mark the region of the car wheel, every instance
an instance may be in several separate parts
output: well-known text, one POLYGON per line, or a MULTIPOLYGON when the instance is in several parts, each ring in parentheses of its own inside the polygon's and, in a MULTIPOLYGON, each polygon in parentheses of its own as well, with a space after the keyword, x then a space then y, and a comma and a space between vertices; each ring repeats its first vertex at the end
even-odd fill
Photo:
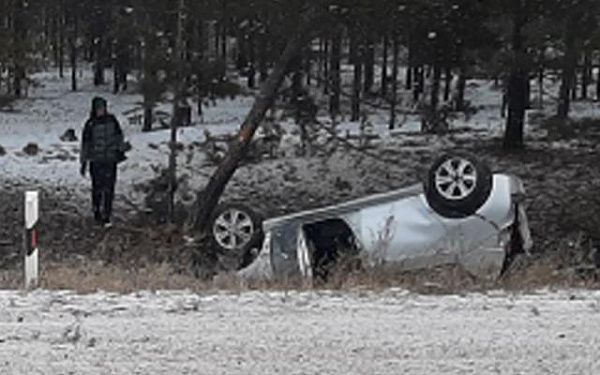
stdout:
POLYGON ((464 218, 475 214, 484 204, 488 199, 491 193, 493 182, 493 177, 489 167, 472 156, 463 154, 455 154, 451 155, 445 155, 436 160, 429 171, 425 188, 427 202, 434 211, 445 218, 464 218))
POLYGON ((252 261, 253 250, 260 247, 263 238, 262 229, 262 220, 258 214, 252 209, 246 205, 235 203, 226 203, 218 206, 213 215, 211 221, 211 242, 218 252, 221 265, 228 270, 236 270, 244 267, 252 261))

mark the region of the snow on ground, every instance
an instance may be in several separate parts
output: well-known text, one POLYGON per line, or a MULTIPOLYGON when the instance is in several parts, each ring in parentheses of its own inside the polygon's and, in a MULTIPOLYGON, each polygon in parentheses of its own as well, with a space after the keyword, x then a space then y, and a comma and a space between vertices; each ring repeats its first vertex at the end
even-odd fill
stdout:
MULTIPOLYGON (((168 157, 168 130, 146 133, 142 133, 139 125, 130 125, 127 118, 129 111, 139 107, 141 96, 134 94, 111 94, 108 86, 99 89, 91 85, 90 73, 86 70, 80 78, 81 90, 75 93, 70 92, 70 78, 59 79, 55 71, 35 74, 32 78, 40 83, 40 87, 31 90, 29 98, 15 102, 11 111, 2 113, 0 117, 0 145, 6 149, 7 155, 0 159, 0 172, 4 177, 33 183, 40 182, 50 186, 68 186, 77 190, 86 189, 88 183, 79 177, 77 164, 79 143, 65 143, 58 139, 68 128, 76 129, 78 135, 89 113, 91 97, 101 95, 108 99, 111 111, 120 119, 126 134, 134 148, 129 157, 129 161, 121 166, 121 181, 138 182, 152 178, 157 167, 165 167, 168 157), (37 143, 42 151, 36 156, 27 156, 21 151, 29 142, 37 143)), ((205 139, 204 132, 208 131, 214 135, 234 134, 254 101, 251 97, 242 97, 234 100, 219 100, 216 105, 206 108, 202 123, 194 127, 179 130, 179 138, 186 148, 205 139)), ((386 113, 371 111, 372 131, 384 138, 389 134, 386 113)), ((360 134, 360 123, 343 122, 337 129, 343 134, 360 134)), ((413 132, 419 130, 419 119, 415 116, 408 116, 400 132, 413 132)), ((182 155, 180 164, 186 165, 191 158, 195 169, 204 164, 203 156, 182 155)), ((285 121, 281 124, 293 141, 298 141, 293 122, 285 121)), ((491 127, 493 122, 486 118, 482 121, 470 121, 474 127, 491 127)), ((121 193, 131 193, 131 184, 121 185, 121 193)), ((161 109, 170 112, 170 104, 162 104, 161 109)), ((190 169, 186 171, 184 166, 184 173, 192 174, 190 169)), ((481 90, 490 91, 485 85, 481 90)))
POLYGON ((6 374, 192 374, 466 374, 565 374, 591 375, 600 373, 600 364, 597 360, 600 347, 600 293, 588 291, 541 292, 519 295, 496 292, 458 296, 422 296, 399 290, 390 290, 382 293, 362 292, 253 293, 202 295, 183 292, 138 293, 124 296, 100 293, 91 295, 41 291, 30 294, 0 291, 0 372, 6 374))
MULTIPOLYGON (((61 142, 58 138, 69 128, 76 130, 78 137, 90 111, 92 98, 97 95, 103 95, 109 102, 109 108, 119 119, 127 138, 132 144, 134 149, 129 155, 130 160, 120 168, 123 181, 138 182, 154 177, 152 166, 165 166, 168 159, 168 148, 166 143, 169 137, 168 130, 142 134, 140 125, 129 125, 127 112, 139 107, 141 96, 132 94, 124 94, 114 95, 105 87, 101 89, 95 88, 90 84, 91 78, 84 75, 81 90, 75 93, 71 92, 69 78, 59 79, 55 72, 37 73, 32 77, 42 85, 31 93, 29 98, 18 101, 12 106, 12 111, 4 112, 0 118, 0 144, 7 150, 7 155, 0 159, 0 173, 7 179, 26 181, 32 184, 41 183, 47 186, 60 186, 78 189, 87 189, 88 182, 79 176, 78 167, 78 142, 71 143, 61 142), (35 156, 27 156, 21 150, 29 143, 36 143, 42 152, 35 156)), ((179 136, 184 144, 203 141, 205 129, 214 134, 229 134, 237 127, 252 104, 252 99, 247 97, 230 101, 226 100, 220 101, 218 107, 210 107, 206 109, 204 125, 194 128, 180 129, 179 136)), ((120 190, 125 193, 131 189, 131 182, 120 190)), ((167 104, 159 108, 169 111, 171 107, 167 104)))
MULTIPOLYGON (((159 170, 167 166, 169 130, 142 133, 140 125, 129 125, 128 113, 139 106, 142 96, 135 94, 111 94, 109 86, 98 88, 91 86, 90 70, 86 68, 80 76, 81 92, 71 93, 69 78, 59 79, 55 71, 34 74, 33 78, 42 85, 32 90, 29 98, 15 102, 10 111, 0 114, 0 144, 8 153, 0 158, 0 185, 7 182, 31 188, 42 186, 50 190, 64 189, 86 198, 90 181, 79 176, 78 159, 78 143, 66 143, 59 140, 60 135, 69 128, 76 129, 78 136, 90 109, 90 101, 93 96, 102 95, 108 99, 111 111, 120 119, 127 137, 134 146, 128 161, 120 166, 120 178, 117 187, 119 196, 128 196, 129 201, 140 202, 143 196, 136 190, 136 186, 154 178, 159 170), (41 150, 37 156, 26 156, 21 149, 30 142, 38 144, 41 150)), ((395 162, 384 162, 341 147, 329 157, 298 157, 295 152, 299 142, 297 126, 289 119, 278 121, 285 133, 278 158, 247 165, 238 170, 226 193, 236 198, 245 197, 257 191, 282 192, 290 186, 301 192, 310 191, 316 194, 329 194, 339 186, 331 186, 334 180, 351 187, 346 195, 354 197, 415 183, 415 158, 406 155, 426 150, 431 154, 452 146, 454 140, 497 136, 503 131, 504 121, 500 115, 501 91, 490 81, 470 80, 467 89, 467 99, 478 111, 467 118, 462 114, 452 121, 451 127, 474 129, 482 131, 455 135, 453 139, 428 135, 415 135, 420 129, 420 119, 416 114, 400 115, 401 126, 392 132, 388 131, 388 115, 386 111, 365 106, 368 113, 370 126, 361 130, 361 123, 353 123, 344 118, 337 128, 338 134, 355 136, 371 132, 379 138, 374 141, 379 145, 371 151, 395 162)), ((187 176, 186 191, 194 191, 203 186, 215 166, 208 161, 201 143, 205 140, 205 130, 214 135, 235 134, 253 102, 252 97, 241 97, 233 100, 219 100, 216 105, 206 108, 202 123, 194 114, 196 126, 179 130, 179 139, 184 147, 178 161, 180 176, 187 176)), ((574 103, 575 116, 599 114, 595 105, 584 103, 574 103)), ((170 113, 170 104, 164 103, 160 109, 170 113)), ((411 110, 410 103, 404 101, 407 110, 411 110)), ((556 86, 548 82, 549 91, 556 86)), ((325 115, 319 120, 328 121, 325 115)))

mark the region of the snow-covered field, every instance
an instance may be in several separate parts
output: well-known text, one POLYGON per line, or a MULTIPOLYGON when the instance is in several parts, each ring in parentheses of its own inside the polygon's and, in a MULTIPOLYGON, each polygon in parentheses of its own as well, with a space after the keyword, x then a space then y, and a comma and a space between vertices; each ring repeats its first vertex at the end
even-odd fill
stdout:
POLYGON ((185 292, 141 293, 123 296, 107 294, 78 295, 67 292, 37 292, 30 294, 0 291, 0 373, 13 375, 112 374, 465 374, 529 374, 592 375, 600 373, 600 293, 588 291, 543 292, 515 295, 499 292, 458 296, 427 296, 411 294, 401 290, 390 290, 382 293, 360 292, 255 293, 200 295, 185 292))
MULTIPOLYGON (((71 92, 69 78, 60 79, 54 71, 34 74, 32 78, 41 85, 31 91, 28 98, 15 102, 0 117, 0 144, 8 153, 0 158, 0 174, 6 179, 18 180, 31 185, 42 184, 49 187, 67 187, 77 192, 86 191, 88 182, 78 176, 78 142, 63 142, 58 139, 68 129, 74 129, 78 135, 89 113, 91 99, 98 94, 108 98, 110 110, 120 119, 127 137, 134 146, 128 161, 120 167, 121 181, 119 191, 130 196, 134 184, 153 178, 157 169, 167 166, 169 130, 165 130, 142 134, 140 125, 131 125, 128 121, 129 112, 137 108, 142 100, 140 95, 131 93, 114 95, 109 92, 109 87, 98 88, 91 85, 90 71, 85 70, 81 82, 81 90, 75 93, 71 92), (39 155, 29 156, 21 151, 29 143, 36 143, 40 149, 39 155)), ((201 122, 194 113, 195 127, 180 129, 179 138, 185 149, 180 155, 180 174, 194 175, 194 184, 198 185, 205 181, 206 177, 198 176, 198 170, 210 173, 203 150, 196 146, 205 140, 205 130, 214 135, 235 134, 254 101, 251 97, 242 97, 232 100, 219 100, 216 106, 207 107, 201 122)), ((497 110, 484 110, 468 120, 458 119, 455 123, 455 127, 469 127, 488 130, 496 133, 501 130, 502 121, 497 110)), ((365 107, 372 123, 371 131, 390 141, 388 148, 398 148, 397 139, 389 137, 387 113, 365 107)), ((487 82, 471 87, 468 97, 484 100, 497 107, 500 93, 487 82)), ((400 129, 393 134, 419 131, 420 123, 417 116, 406 116, 400 129)), ((280 122, 285 132, 288 143, 299 143, 296 126, 290 121, 285 120, 280 122)), ((360 124, 343 121, 338 128, 340 134, 359 134, 360 124)), ((288 150, 284 150, 286 160, 301 169, 310 169, 305 158, 299 159, 288 150)), ((254 172, 246 172, 242 169, 239 174, 242 182, 254 177, 254 172)), ((340 171, 346 171, 350 162, 337 159, 340 171)), ((274 169, 273 163, 266 163, 261 169, 274 169)), ((160 109, 170 113, 170 105, 166 103, 160 109)), ((431 146, 431 142, 424 138, 425 143, 431 146)))

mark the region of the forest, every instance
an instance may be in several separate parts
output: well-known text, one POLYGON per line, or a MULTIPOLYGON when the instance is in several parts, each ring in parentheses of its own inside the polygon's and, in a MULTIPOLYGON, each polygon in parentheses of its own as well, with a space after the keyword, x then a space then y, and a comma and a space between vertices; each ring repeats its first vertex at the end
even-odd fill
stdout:
POLYGON ((597 72, 600 60, 599 3, 592 0, 539 0, 481 1, 477 0, 361 1, 308 1, 162 0, 140 1, 2 0, 0 31, 0 88, 3 98, 26 96, 26 87, 34 85, 29 73, 50 66, 57 66, 61 78, 71 66, 72 91, 78 89, 77 65, 92 63, 94 85, 111 84, 115 93, 127 89, 127 75, 139 77, 139 89, 143 95, 143 128, 150 131, 154 122, 152 108, 169 92, 179 92, 181 97, 196 102, 199 114, 205 97, 235 93, 238 88, 226 79, 234 72, 245 78, 248 87, 253 88, 266 80, 291 36, 301 30, 305 35, 286 71, 290 78, 291 97, 297 97, 305 88, 318 89, 329 99, 326 109, 332 117, 348 112, 353 120, 359 120, 364 102, 390 108, 389 126, 394 129, 400 109, 398 92, 402 86, 413 93, 413 100, 424 114, 426 131, 436 131, 443 123, 441 112, 467 110, 464 95, 466 80, 475 77, 493 79, 505 92, 506 120, 504 148, 523 147, 523 125, 526 110, 544 102, 544 77, 553 77, 561 83, 556 103, 556 116, 563 119, 569 117, 571 101, 600 98, 600 82, 597 72), (352 81, 347 92, 341 74, 343 65, 352 66, 352 81), (531 94, 531 83, 539 85, 535 104, 531 94), (109 67, 114 77, 106 76, 109 67), (302 29, 300 23, 312 25, 302 29), (589 89, 596 81, 596 90, 589 89))

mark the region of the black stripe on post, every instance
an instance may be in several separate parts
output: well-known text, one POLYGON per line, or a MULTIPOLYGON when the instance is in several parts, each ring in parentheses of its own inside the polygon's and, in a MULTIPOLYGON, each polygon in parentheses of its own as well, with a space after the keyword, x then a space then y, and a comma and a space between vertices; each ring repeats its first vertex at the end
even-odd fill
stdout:
POLYGON ((26 254, 27 256, 31 256, 33 252, 34 252, 38 245, 38 237, 37 222, 32 229, 26 229, 25 234, 25 244, 26 254))

